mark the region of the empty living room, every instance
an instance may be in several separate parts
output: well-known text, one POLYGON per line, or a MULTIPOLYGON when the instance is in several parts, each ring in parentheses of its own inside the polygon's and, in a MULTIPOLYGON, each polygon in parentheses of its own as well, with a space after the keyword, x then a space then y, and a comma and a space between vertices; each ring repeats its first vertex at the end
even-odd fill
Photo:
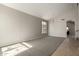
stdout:
POLYGON ((79 3, 0 3, 0 56, 79 56, 79 3))

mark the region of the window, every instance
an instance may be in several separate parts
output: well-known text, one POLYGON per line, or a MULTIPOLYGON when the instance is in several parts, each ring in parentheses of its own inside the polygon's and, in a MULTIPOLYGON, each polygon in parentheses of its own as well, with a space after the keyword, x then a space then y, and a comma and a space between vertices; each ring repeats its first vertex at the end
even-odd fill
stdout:
POLYGON ((42 21, 42 34, 48 33, 47 32, 47 22, 46 21, 42 21))

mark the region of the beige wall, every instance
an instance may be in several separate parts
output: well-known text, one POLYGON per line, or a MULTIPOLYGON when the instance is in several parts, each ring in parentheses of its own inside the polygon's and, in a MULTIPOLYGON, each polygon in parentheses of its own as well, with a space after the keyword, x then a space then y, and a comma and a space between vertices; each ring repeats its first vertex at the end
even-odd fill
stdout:
POLYGON ((29 15, 24 13, 10 8, 2 5, 0 5, 0 47, 3 46, 15 43, 23 41, 26 41, 38 38, 41 38, 42 37, 41 30, 41 23, 42 19, 29 15))

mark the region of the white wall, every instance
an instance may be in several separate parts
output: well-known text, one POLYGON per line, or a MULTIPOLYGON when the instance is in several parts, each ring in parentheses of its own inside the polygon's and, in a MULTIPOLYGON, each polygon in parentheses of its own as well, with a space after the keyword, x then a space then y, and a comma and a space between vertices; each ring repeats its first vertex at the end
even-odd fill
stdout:
POLYGON ((66 33, 67 29, 66 31, 66 24, 67 26, 66 22, 69 20, 76 22, 75 23, 75 33, 76 31, 77 30, 79 26, 78 25, 79 23, 77 19, 78 15, 77 12, 78 14, 77 4, 73 4, 70 9, 69 8, 67 12, 59 13, 61 14, 57 16, 59 17, 55 17, 51 19, 52 21, 50 21, 49 22, 49 35, 53 36, 66 37, 67 36, 66 33), (64 21, 61 21, 61 19, 64 19, 64 21), (54 21, 53 23, 53 19, 54 21))
POLYGON ((77 31, 78 30, 77 32, 76 30, 76 39, 77 38, 79 38, 79 6, 78 4, 77 9, 77 16, 76 25, 76 29, 77 31))
POLYGON ((62 37, 66 37, 66 25, 65 21, 61 20, 50 20, 49 23, 49 35, 51 36, 62 37))
POLYGON ((77 31, 77 36, 79 39, 79 4, 78 7, 78 14, 77 23, 77 27, 78 33, 77 31))
MULTIPOLYGON (((76 18, 77 14, 76 10, 77 12, 76 5, 78 4, 72 3, 66 3, 60 4, 62 3, 57 4, 59 3, 53 4, 54 3, 49 4, 51 3, 45 4, 37 4, 39 3, 35 4, 21 4, 13 3, 15 4, 10 3, 12 4, 3 4, 5 5, 16 9, 24 12, 28 12, 30 14, 44 19, 49 20, 49 22, 51 23, 48 24, 50 25, 49 30, 49 35, 53 36, 66 37, 66 21, 69 20, 75 21, 77 23, 76 19, 77 20, 76 18), (52 19, 57 20, 65 19, 65 22, 63 22, 65 24, 61 27, 63 31, 61 32, 60 28, 59 30, 58 27, 62 25, 59 23, 63 23, 60 21, 56 21, 53 25, 53 22, 52 21, 50 22, 50 20, 52 20, 54 20, 52 19), (61 34, 56 34, 59 33, 61 34), (65 33, 64 31, 65 29, 65 33)), ((74 27, 77 28, 77 26, 74 27)))
POLYGON ((42 37, 41 30, 41 23, 42 19, 29 15, 16 10, 10 8, 2 5, 0 5, 0 47, 3 46, 15 43, 23 41, 26 41, 38 38, 41 38, 42 37))

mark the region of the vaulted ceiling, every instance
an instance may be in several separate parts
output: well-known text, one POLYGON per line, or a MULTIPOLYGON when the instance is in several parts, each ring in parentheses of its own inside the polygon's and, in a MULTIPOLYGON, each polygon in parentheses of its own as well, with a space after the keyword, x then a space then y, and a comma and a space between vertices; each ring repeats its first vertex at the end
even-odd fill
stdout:
POLYGON ((75 4, 76 3, 72 4, 74 3, 5 3, 3 4, 7 6, 18 10, 29 14, 34 16, 42 18, 46 20, 53 19, 51 18, 56 18, 60 16, 62 16, 67 13, 71 13, 70 12, 72 13, 74 8, 73 8, 75 4))

